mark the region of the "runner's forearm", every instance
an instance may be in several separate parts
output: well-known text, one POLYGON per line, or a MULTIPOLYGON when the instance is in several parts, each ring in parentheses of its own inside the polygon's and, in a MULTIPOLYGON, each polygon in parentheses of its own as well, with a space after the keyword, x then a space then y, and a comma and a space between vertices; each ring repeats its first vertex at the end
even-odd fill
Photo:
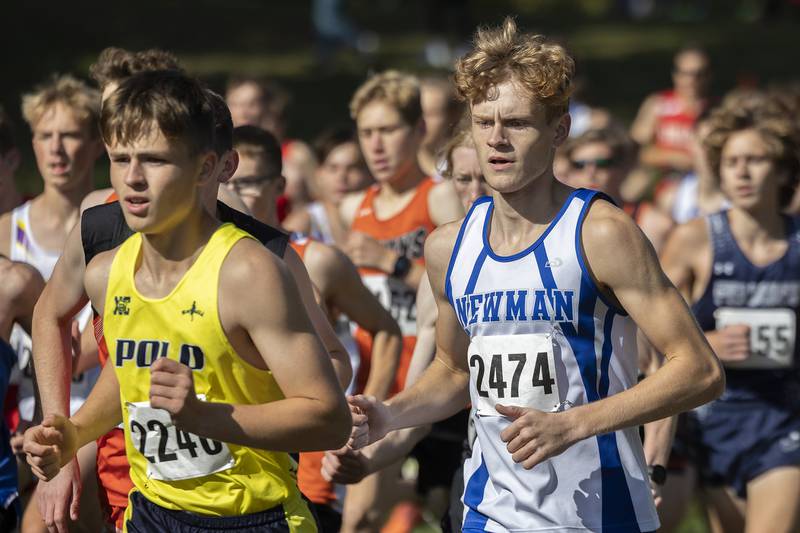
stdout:
POLYGON ((725 380, 720 378, 721 368, 714 364, 715 359, 708 360, 697 357, 673 357, 664 364, 662 368, 633 387, 622 392, 594 402, 568 410, 562 413, 572 419, 577 440, 647 423, 672 416, 708 402, 717 397, 725 380))
POLYGON ((643 446, 646 461, 648 465, 658 465, 667 466, 669 459, 673 441, 675 428, 677 423, 677 417, 673 416, 648 423, 644 427, 644 441, 643 446))
POLYGON ((426 274, 425 267, 415 261, 412 261, 412 265, 410 269, 406 275, 402 280, 405 284, 412 288, 415 292, 417 290, 421 281, 422 277, 426 274))
POLYGON ((406 389, 387 402, 392 415, 389 431, 428 424, 447 418, 465 408, 469 400, 468 386, 470 374, 448 366, 437 356, 425 372, 410 389, 406 389))
POLYGON ((71 321, 60 321, 49 312, 49 308, 37 305, 33 319, 33 361, 43 414, 57 414, 65 416, 69 416, 69 400, 72 369, 71 344, 70 329, 71 321))
POLYGON ((374 337, 372 347, 372 357, 370 363, 370 372, 364 390, 364 394, 374 396, 379 399, 385 399, 388 394, 396 375, 403 346, 402 337, 383 331, 378 331, 374 337))
POLYGON ((346 443, 352 424, 348 410, 326 405, 323 401, 307 398, 288 398, 282 400, 256 405, 240 405, 211 402, 198 402, 198 412, 189 418, 192 422, 185 424, 180 428, 200 436, 243 446, 278 451, 296 452, 338 449, 346 443))
POLYGON ((374 473, 384 469, 408 455, 417 443, 430 433, 431 425, 424 425, 411 428, 406 428, 392 432, 382 439, 365 448, 362 452, 367 460, 369 473, 374 473))
POLYGON ((122 413, 120 399, 119 383, 117 380, 113 364, 107 364, 103 369, 95 385, 86 401, 71 419, 76 428, 78 436, 78 449, 106 434, 122 422, 122 413))

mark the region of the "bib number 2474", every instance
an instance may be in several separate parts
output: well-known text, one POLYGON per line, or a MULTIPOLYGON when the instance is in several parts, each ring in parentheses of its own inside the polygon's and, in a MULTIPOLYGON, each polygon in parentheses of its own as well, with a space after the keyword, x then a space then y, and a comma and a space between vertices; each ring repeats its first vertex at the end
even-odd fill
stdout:
POLYGON ((549 411, 559 404, 559 392, 556 376, 552 336, 541 334, 526 334, 477 337, 473 338, 468 353, 471 395, 479 416, 499 416, 494 406, 498 403, 515 405, 549 411))

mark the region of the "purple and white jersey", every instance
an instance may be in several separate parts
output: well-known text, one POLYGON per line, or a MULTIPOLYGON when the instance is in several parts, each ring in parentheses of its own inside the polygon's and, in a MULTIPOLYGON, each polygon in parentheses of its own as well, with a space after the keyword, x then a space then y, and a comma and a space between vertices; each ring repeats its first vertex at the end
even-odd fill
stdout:
POLYGON ((488 236, 494 201, 489 196, 477 200, 463 222, 450 261, 446 281, 446 293, 471 341, 469 351, 470 393, 477 436, 472 455, 464 465, 464 531, 564 531, 623 532, 656 530, 660 526, 651 494, 641 441, 636 426, 578 442, 564 452, 528 471, 514 462, 499 434, 511 423, 493 409, 496 402, 554 412, 596 401, 632 387, 637 381, 636 326, 626 313, 605 300, 587 271, 580 241, 581 226, 590 205, 599 193, 583 189, 573 191, 543 235, 528 248, 512 256, 499 256, 489 247, 488 236))

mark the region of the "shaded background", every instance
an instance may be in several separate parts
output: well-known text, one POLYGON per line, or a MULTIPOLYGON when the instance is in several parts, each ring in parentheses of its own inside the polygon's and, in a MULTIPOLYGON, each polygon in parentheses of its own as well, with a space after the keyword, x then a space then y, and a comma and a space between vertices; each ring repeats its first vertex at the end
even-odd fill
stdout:
MULTIPOLYGON (((800 55, 800 1, 796 0, 388 0, 341 0, 341 11, 356 27, 369 52, 320 40, 312 22, 312 0, 276 1, 241 0, 180 2, 171 0, 110 3, 91 0, 78 3, 54 2, 11 2, 0 9, 0 102, 14 118, 25 162, 18 176, 22 190, 33 193, 40 189, 29 146, 29 131, 19 115, 20 95, 52 72, 70 72, 83 77, 101 49, 111 45, 135 50, 156 47, 174 51, 189 71, 204 78, 212 88, 221 91, 230 73, 267 75, 281 82, 293 96, 288 112, 288 136, 309 139, 329 124, 348 120, 347 105, 351 93, 370 71, 390 67, 406 69, 421 74, 437 70, 426 59, 426 47, 457 49, 466 45, 476 24, 498 24, 506 14, 516 15, 521 27, 561 39, 576 56, 581 84, 580 100, 608 108, 618 117, 629 123, 646 94, 670 85, 671 56, 681 45, 692 43, 707 47, 713 62, 712 94, 719 95, 734 87, 800 79, 796 60, 800 55)), ((105 164, 98 165, 98 185, 106 182, 105 164)))

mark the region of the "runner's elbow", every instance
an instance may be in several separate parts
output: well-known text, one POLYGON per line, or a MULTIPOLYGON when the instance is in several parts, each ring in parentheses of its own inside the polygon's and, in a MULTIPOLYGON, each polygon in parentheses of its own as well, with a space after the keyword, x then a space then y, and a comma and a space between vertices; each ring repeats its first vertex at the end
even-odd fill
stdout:
POLYGON ((344 396, 340 394, 336 401, 330 402, 331 404, 324 414, 324 438, 323 449, 327 450, 338 449, 345 445, 350 437, 352 426, 352 420, 349 408, 344 396))
POLYGON ((725 389, 725 373, 721 363, 712 351, 707 358, 700 372, 698 372, 699 390, 703 391, 701 398, 701 404, 707 403, 716 399, 721 396, 725 389))

